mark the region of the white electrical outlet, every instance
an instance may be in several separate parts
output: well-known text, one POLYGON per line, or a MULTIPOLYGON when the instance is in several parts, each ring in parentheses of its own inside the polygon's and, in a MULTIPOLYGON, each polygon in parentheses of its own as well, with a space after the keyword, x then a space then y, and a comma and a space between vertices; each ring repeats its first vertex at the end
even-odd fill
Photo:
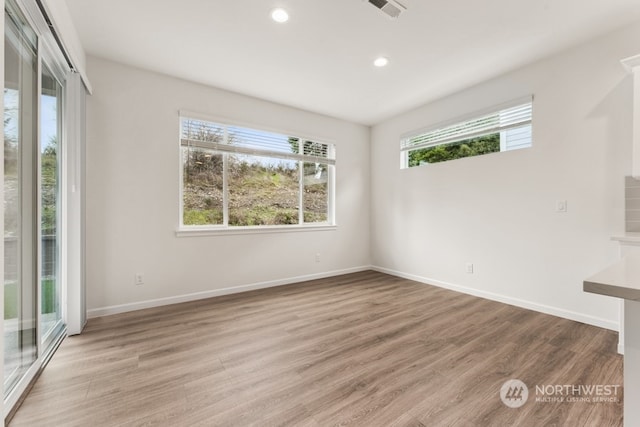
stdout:
POLYGON ((320 253, 316 253, 315 258, 315 260, 318 264, 320 261, 320 253))
POLYGON ((469 274, 473 274, 474 270, 474 266, 473 263, 467 263, 466 266, 466 272, 469 274))
POLYGON ((556 201, 556 212, 559 213, 566 213, 567 211, 567 201, 565 200, 560 200, 556 201))
POLYGON ((137 273, 135 275, 134 281, 135 285, 140 285, 144 284, 144 278, 143 274, 137 273))

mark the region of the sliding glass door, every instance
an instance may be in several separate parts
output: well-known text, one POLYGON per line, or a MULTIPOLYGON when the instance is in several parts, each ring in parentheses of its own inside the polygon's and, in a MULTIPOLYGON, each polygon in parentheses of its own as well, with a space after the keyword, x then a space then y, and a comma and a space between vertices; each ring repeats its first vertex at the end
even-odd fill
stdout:
POLYGON ((9 9, 5 16, 4 152, 4 369, 4 390, 10 390, 37 358, 36 308, 37 294, 35 285, 37 280, 36 251, 36 181, 37 113, 38 73, 37 38, 31 29, 16 11, 9 9))
POLYGON ((52 54, 16 3, 5 0, 4 117, 4 396, 16 400, 14 390, 21 391, 64 332, 61 278, 61 151, 64 146, 62 137, 63 77, 59 67, 50 66, 52 54))
POLYGON ((41 67, 40 124, 39 168, 40 172, 40 234, 41 254, 40 277, 40 305, 41 313, 40 322, 42 343, 44 347, 57 337, 59 331, 62 327, 60 268, 60 189, 60 150, 62 99, 62 86, 44 61, 41 67))

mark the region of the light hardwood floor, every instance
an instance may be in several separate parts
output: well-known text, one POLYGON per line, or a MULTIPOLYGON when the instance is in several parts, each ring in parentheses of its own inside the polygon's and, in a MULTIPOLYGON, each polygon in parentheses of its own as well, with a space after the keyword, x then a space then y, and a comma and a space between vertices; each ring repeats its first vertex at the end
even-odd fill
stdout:
POLYGON ((374 272, 365 272, 90 320, 82 336, 66 338, 13 419, 11 426, 218 426, 327 426, 338 425, 371 426, 618 426, 622 424, 622 403, 535 403, 535 384, 622 384, 622 359, 615 351, 617 336, 614 332, 374 272), (523 407, 512 410, 501 403, 499 389, 510 378, 519 378, 529 386, 529 399, 523 407))

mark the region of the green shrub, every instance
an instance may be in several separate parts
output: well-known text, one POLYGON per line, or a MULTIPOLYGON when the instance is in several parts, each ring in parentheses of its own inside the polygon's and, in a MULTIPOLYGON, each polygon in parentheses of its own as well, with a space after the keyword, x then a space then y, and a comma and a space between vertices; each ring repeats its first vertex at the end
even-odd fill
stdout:
POLYGON ((223 221, 223 214, 221 210, 215 209, 185 209, 183 213, 183 223, 186 225, 202 225, 221 224, 223 221))
MULTIPOLYGON (((4 319, 13 319, 18 317, 18 308, 16 305, 19 299, 17 294, 18 290, 17 282, 4 283, 4 319)), ((56 283, 55 279, 42 279, 42 314, 54 313, 56 310, 56 300, 57 296, 56 291, 56 283)))

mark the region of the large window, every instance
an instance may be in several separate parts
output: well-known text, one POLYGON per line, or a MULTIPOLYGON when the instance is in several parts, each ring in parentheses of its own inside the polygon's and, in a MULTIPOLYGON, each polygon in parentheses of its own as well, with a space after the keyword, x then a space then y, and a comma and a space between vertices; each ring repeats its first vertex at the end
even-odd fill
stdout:
POLYGON ((331 225, 334 221, 332 209, 335 154, 333 145, 294 136, 182 117, 180 142, 182 174, 181 197, 181 227, 186 228, 232 228, 258 226, 315 225, 331 225))
POLYGON ((532 100, 530 96, 525 100, 519 100, 497 108, 489 112, 476 114, 471 118, 425 130, 411 133, 401 138, 401 163, 404 168, 474 156, 529 147, 532 145, 532 132, 531 128, 532 114, 532 100))

